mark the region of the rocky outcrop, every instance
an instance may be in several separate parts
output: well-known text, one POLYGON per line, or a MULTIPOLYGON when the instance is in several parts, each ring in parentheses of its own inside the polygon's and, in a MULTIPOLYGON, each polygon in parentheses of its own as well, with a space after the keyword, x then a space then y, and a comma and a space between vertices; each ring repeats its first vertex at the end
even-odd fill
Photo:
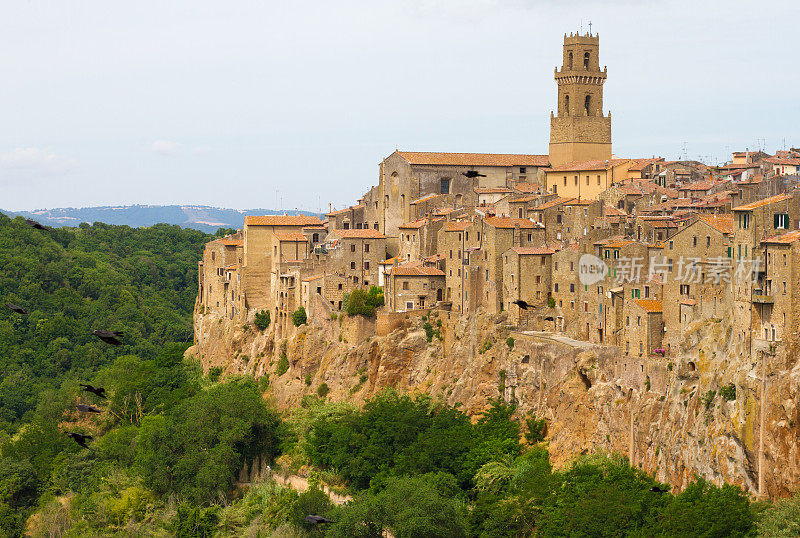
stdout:
POLYGON ((504 313, 493 317, 481 311, 471 316, 433 311, 427 317, 409 315, 388 335, 379 337, 375 319, 334 317, 324 308, 316 308, 307 325, 290 329, 277 339, 274 326, 261 333, 250 322, 245 328, 200 312, 195 315, 196 345, 186 353, 199 357, 205 370, 218 366, 227 374, 270 375, 268 395, 283 410, 299 404, 304 396, 314 394, 323 383, 329 388, 328 399, 359 404, 388 387, 411 393, 428 393, 475 415, 487 408, 489 399, 501 396, 518 404, 519 416, 547 417, 549 450, 554 464, 562 465, 576 455, 596 451, 615 451, 626 455, 637 465, 680 490, 697 474, 715 483, 729 482, 775 499, 800 488, 800 417, 797 404, 800 391, 800 363, 794 349, 760 353, 755 356, 730 352, 730 327, 717 320, 694 326, 677 356, 648 359, 624 355, 618 347, 574 345, 568 340, 513 332, 506 326, 504 313), (278 376, 281 355, 286 357, 289 368, 278 376), (429 342, 424 325, 433 333, 429 342))

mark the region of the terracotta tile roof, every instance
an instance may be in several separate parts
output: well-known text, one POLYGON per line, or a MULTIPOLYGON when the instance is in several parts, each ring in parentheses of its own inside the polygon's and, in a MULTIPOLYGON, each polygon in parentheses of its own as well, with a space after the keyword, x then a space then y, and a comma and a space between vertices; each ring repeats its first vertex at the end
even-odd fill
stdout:
POLYGON ((564 198, 558 197, 550 201, 540 205, 535 208, 539 210, 548 209, 555 206, 563 204, 569 201, 573 200, 573 198, 564 198))
POLYGON ((243 240, 241 239, 233 239, 223 238, 219 240, 221 244, 227 246, 243 246, 243 240))
POLYGON ((364 229, 337 229, 332 232, 344 239, 351 239, 355 238, 368 239, 381 239, 386 237, 378 231, 370 228, 366 228, 364 229))
POLYGON ((444 228, 446 232, 462 231, 468 228, 472 223, 471 221, 453 221, 445 223, 444 228))
POLYGON ((231 264, 224 267, 225 270, 236 270, 238 269, 237 264, 231 264))
POLYGON ((780 244, 788 244, 800 240, 800 230, 795 230, 779 235, 768 238, 763 241, 763 243, 780 244))
POLYGON ((305 226, 302 228, 305 232, 307 230, 310 231, 314 231, 325 230, 325 225, 321 223, 322 224, 315 225, 305 226))
POLYGON ((699 220, 701 220, 719 231, 726 234, 734 234, 734 220, 732 215, 701 215, 699 220))
POLYGON ((607 244, 615 242, 624 240, 624 236, 620 235, 616 235, 611 237, 599 240, 593 243, 595 245, 607 245, 607 244))
POLYGON ((503 217, 488 217, 483 220, 488 224, 496 228, 507 229, 514 228, 518 226, 523 229, 541 228, 545 227, 541 224, 528 219, 524 219, 503 217))
POLYGON ((661 157, 657 158, 646 158, 632 159, 631 164, 630 171, 640 171, 646 167, 656 162, 662 162, 665 160, 661 157))
POLYGON ((319 274, 303 278, 302 280, 303 282, 307 282, 319 279, 327 275, 323 273, 324 274, 319 274))
POLYGON ((426 202, 440 197, 444 195, 441 194, 431 193, 415 200, 410 202, 410 205, 414 205, 420 203, 426 202))
POLYGON ((521 193, 535 193, 540 191, 541 187, 538 183, 515 183, 510 187, 514 190, 521 193))
POLYGON ((478 194, 503 194, 512 193, 511 189, 507 187, 480 187, 473 190, 478 194))
POLYGON ((393 267, 390 271, 392 275, 399 276, 445 276, 445 272, 434 267, 420 266, 414 265, 412 266, 402 265, 393 267))
POLYGON ((719 183, 711 180, 701 180, 682 186, 677 190, 701 191, 705 191, 709 190, 719 183))
POLYGON ((613 207, 605 203, 603 210, 604 216, 627 216, 627 213, 622 210, 613 207))
POLYGON ((323 223, 318 217, 305 215, 269 215, 267 216, 246 216, 243 224, 250 226, 299 226, 318 225, 323 223))
POLYGON ((397 261, 397 257, 393 257, 386 260, 378 262, 378 264, 383 265, 392 265, 397 261))
POLYGON ((297 232, 274 232, 275 237, 282 242, 307 242, 307 237, 303 233, 297 232))
POLYGON ((539 198, 539 197, 535 195, 530 195, 532 196, 525 196, 509 200, 509 203, 525 203, 533 201, 539 198))
POLYGON ((629 195, 636 196, 640 196, 644 194, 640 189, 633 186, 620 184, 615 186, 615 188, 624 194, 629 195))
POLYGON ((621 248, 627 246, 631 244, 636 243, 636 241, 630 240, 619 240, 621 241, 616 241, 607 243, 603 246, 606 248, 621 248))
POLYGON ((434 165, 474 167, 479 166, 500 166, 505 167, 518 166, 545 167, 549 165, 549 155, 499 154, 473 153, 413 152, 397 151, 397 154, 413 165, 434 165))
POLYGON ((734 211, 750 211, 760 207, 787 200, 791 199, 792 195, 788 193, 784 193, 779 195, 768 198, 733 208, 731 209, 734 211))
POLYGON ((800 159, 790 158, 784 158, 771 157, 763 160, 772 164, 781 165, 800 166, 800 159))
POLYGON ((614 166, 629 162, 629 159, 616 159, 604 160, 579 161, 571 162, 552 168, 552 171, 582 171, 607 170, 614 166))
POLYGON ((593 200, 576 198, 565 202, 565 205, 576 206, 591 205, 597 201, 593 200))
POLYGON ((397 228, 402 229, 418 229, 422 227, 426 224, 426 219, 418 219, 418 220, 402 224, 397 228))
POLYGON ((511 247, 513 251, 520 255, 547 255, 554 254, 556 251, 550 248, 542 247, 511 247))
POLYGON ((696 301, 688 299, 685 299, 680 301, 680 304, 690 306, 696 306, 696 301))
POLYGON ((348 213, 354 210, 356 210, 364 208, 366 206, 363 204, 358 204, 360 205, 351 206, 340 210, 336 210, 325 214, 327 216, 333 216, 348 213))
POLYGON ((634 302, 647 312, 663 312, 663 307, 661 300, 642 299, 634 299, 634 302))

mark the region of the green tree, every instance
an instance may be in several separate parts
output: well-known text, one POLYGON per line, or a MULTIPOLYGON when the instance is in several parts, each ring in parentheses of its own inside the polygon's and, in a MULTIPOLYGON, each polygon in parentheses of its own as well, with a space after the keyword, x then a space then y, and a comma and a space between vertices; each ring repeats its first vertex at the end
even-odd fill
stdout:
POLYGON ((271 322, 271 316, 269 310, 264 310, 256 313, 255 316, 254 323, 259 330, 263 331, 268 328, 271 322))
POLYGON ((299 326, 305 324, 307 320, 307 316, 305 308, 301 306, 292 313, 292 321, 295 326, 299 326))
POLYGON ((761 515, 758 525, 758 535, 771 538, 788 538, 800 536, 800 494, 797 494, 793 497, 779 500, 765 510, 761 515))
POLYGON ((732 485, 715 486, 700 478, 693 482, 668 505, 663 512, 657 528, 662 536, 701 536, 711 538, 720 537, 742 537, 755 535, 755 515, 747 497, 741 489, 732 485))

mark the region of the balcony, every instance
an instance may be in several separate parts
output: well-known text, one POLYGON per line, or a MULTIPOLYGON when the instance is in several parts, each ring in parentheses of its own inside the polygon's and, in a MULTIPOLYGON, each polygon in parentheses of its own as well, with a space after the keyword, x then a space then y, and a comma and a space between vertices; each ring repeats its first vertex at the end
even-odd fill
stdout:
POLYGON ((754 290, 752 297, 752 302, 759 304, 771 304, 775 302, 772 295, 763 294, 758 290, 754 290))

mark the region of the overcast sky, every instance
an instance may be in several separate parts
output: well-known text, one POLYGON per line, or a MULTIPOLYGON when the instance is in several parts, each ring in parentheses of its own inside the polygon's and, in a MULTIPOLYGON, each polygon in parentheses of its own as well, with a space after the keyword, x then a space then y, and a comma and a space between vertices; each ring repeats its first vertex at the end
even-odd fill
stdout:
POLYGON ((201 204, 237 208, 316 209, 350 204, 377 181, 377 164, 394 150, 547 153, 550 112, 557 102, 553 70, 560 62, 564 33, 591 28, 600 34, 600 63, 609 67, 603 105, 611 111, 614 154, 626 157, 661 155, 673 160, 683 154, 711 162, 724 160, 730 151, 766 145, 767 152, 800 143, 800 66, 797 42, 800 6, 798 1, 568 1, 544 0, 294 1, 164 1, 0 0, 0 207, 12 210, 74 206, 130 204, 201 204))

